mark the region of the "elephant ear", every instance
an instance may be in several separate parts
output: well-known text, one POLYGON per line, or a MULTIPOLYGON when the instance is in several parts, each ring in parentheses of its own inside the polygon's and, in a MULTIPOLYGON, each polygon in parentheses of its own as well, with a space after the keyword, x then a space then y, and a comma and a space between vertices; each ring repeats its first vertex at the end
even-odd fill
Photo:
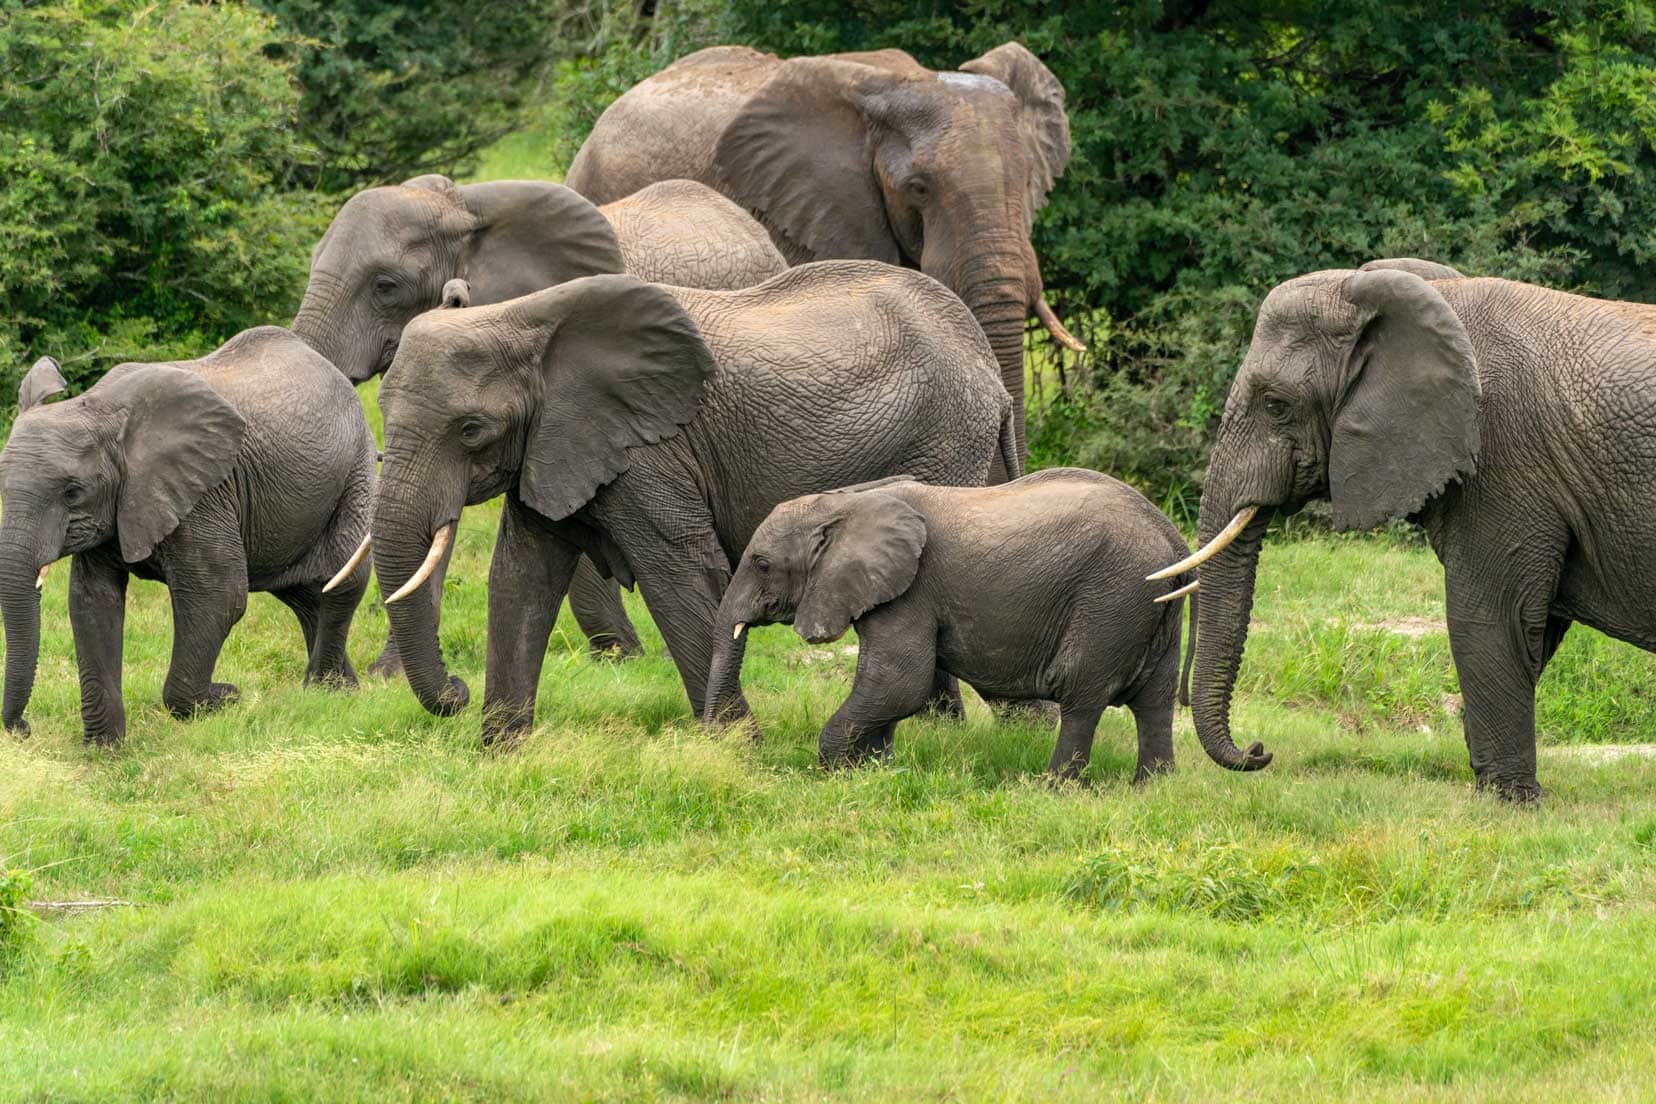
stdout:
POLYGON ((1395 270, 1409 272, 1425 280, 1464 279, 1464 274, 1449 266, 1433 261, 1410 257, 1386 258, 1372 260, 1362 265, 1358 271, 1395 270))
POLYGON ((857 618, 902 594, 913 583, 927 536, 924 518, 905 501, 892 495, 873 491, 836 496, 842 501, 831 501, 828 517, 809 535, 811 561, 802 595, 793 620, 797 634, 810 643, 826 643, 840 638, 857 618))
POLYGON ((1015 41, 1006 43, 960 66, 960 71, 995 78, 1010 87, 1021 105, 1021 130, 1031 161, 1030 175, 1026 188, 1026 215, 1031 224, 1057 180, 1068 165, 1071 155, 1071 134, 1065 106, 1065 91, 1061 83, 1037 57, 1021 44, 1015 41))
POLYGON ((1464 325, 1441 294, 1419 276, 1399 269, 1379 269, 1352 275, 1342 282, 1340 295, 1360 311, 1360 330, 1351 352, 1344 394, 1336 410, 1330 446, 1329 478, 1335 525, 1343 529, 1366 529, 1416 512, 1452 480, 1474 473, 1480 444, 1479 410, 1480 386, 1474 351, 1464 325))
POLYGON ((471 285, 472 301, 481 304, 499 303, 585 276, 624 272, 624 263, 615 230, 595 205, 564 185, 535 181, 496 181, 459 187, 458 196, 475 221, 458 273, 471 285))
POLYGON ((25 413, 32 408, 67 390, 67 384, 61 373, 59 363, 50 356, 42 356, 24 376, 19 386, 17 401, 19 415, 25 413))
POLYGON ((546 518, 559 521, 583 507, 600 488, 628 468, 627 448, 652 444, 675 435, 695 414, 705 385, 714 372, 714 359, 691 318, 666 290, 625 275, 586 277, 510 303, 510 314, 537 344, 532 370, 540 373, 540 403, 531 425, 518 487, 521 499, 546 518))
POLYGON ((205 493, 229 479, 243 443, 247 426, 242 416, 197 373, 169 365, 131 365, 115 368, 89 393, 125 417, 119 441, 125 472, 117 502, 116 522, 123 560, 130 563, 148 559, 159 542, 168 537, 205 493))
POLYGON ((803 57, 783 62, 723 131, 715 150, 715 166, 727 194, 748 208, 760 212, 766 222, 819 259, 864 258, 895 264, 901 259, 885 213, 884 198, 874 172, 865 107, 868 98, 901 83, 902 76, 866 64, 827 57, 803 57))

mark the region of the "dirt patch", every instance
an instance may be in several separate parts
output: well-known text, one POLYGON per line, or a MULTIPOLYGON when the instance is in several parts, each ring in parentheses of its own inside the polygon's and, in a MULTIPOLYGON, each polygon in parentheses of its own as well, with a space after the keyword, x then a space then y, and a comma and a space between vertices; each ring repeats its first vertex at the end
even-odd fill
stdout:
POLYGON ((1440 619, 1412 616, 1408 617, 1389 618, 1374 622, 1359 622, 1352 625, 1354 629, 1388 632, 1411 639, 1417 639, 1429 634, 1447 632, 1446 623, 1440 619))
POLYGON ((1572 758, 1594 763, 1611 763, 1630 758, 1656 758, 1656 744, 1632 744, 1628 745, 1579 745, 1550 747, 1543 749, 1547 754, 1559 757, 1572 758))

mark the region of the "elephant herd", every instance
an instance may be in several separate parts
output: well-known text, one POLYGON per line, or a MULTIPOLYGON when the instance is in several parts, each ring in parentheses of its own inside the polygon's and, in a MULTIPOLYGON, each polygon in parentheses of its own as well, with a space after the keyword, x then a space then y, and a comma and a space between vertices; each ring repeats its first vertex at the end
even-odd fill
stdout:
POLYGON ((1060 724, 1051 772, 1073 777, 1085 767, 1101 710, 1124 704, 1138 723, 1138 779, 1170 767, 1184 600, 1192 600, 1191 706, 1200 743, 1219 765, 1249 771, 1271 762, 1261 743, 1239 749, 1229 723, 1261 544, 1270 518, 1327 499, 1341 529, 1406 518, 1423 526, 1446 572, 1449 636, 1464 695, 1466 737, 1477 783, 1513 800, 1537 798, 1533 690, 1572 622, 1656 650, 1656 308, 1590 299, 1403 258, 1297 277, 1269 293, 1224 410, 1205 483, 1195 555, 1160 511, 1124 483, 1078 468, 1024 474, 1024 341, 1032 316, 1063 346, 1080 348, 1046 304, 1030 226, 1071 156, 1063 87, 1028 49, 1010 42, 949 72, 930 71, 899 50, 783 60, 738 46, 702 50, 642 82, 605 110, 561 185, 527 180, 461 185, 435 174, 351 196, 314 249, 304 300, 290 328, 249 329, 197 362, 120 365, 73 399, 50 357, 27 372, 0 465, 0 608, 5 628, 4 726, 22 732, 39 653, 40 593, 50 564, 66 555, 85 739, 107 745, 123 738, 122 633, 128 576, 164 581, 175 621, 164 705, 182 718, 234 699, 213 667, 252 590, 272 593, 298 617, 308 651, 307 682, 354 685, 345 639, 372 569, 384 592, 391 633, 373 672, 403 675, 425 708, 448 716, 468 706, 469 688, 447 670, 438 641, 443 579, 464 506, 504 499, 489 577, 483 740, 509 746, 532 726, 547 640, 565 595, 595 651, 625 656, 640 650, 617 587, 639 588, 701 719, 756 727, 739 682, 748 627, 787 622, 811 642, 859 632, 856 680, 819 739, 825 765, 888 754, 897 721, 926 709, 961 714, 960 678, 989 699, 1056 702, 1060 724), (353 385, 381 374, 382 463, 353 385))

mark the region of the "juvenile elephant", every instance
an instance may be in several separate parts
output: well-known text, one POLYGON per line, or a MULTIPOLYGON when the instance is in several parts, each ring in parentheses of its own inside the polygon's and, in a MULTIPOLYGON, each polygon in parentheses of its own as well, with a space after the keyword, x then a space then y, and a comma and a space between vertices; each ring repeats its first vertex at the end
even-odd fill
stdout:
MULTIPOLYGON (((707 288, 739 288, 762 282, 786 268, 785 263, 758 223, 718 192, 690 181, 665 181, 599 209, 566 186, 541 181, 500 181, 459 186, 445 176, 430 175, 357 193, 343 205, 313 253, 310 280, 293 329, 357 383, 388 368, 405 325, 417 314, 440 305, 441 289, 453 278, 466 281, 475 305, 496 303, 583 276, 628 271, 648 281, 707 288)), ((583 564, 576 577, 570 603, 595 652, 637 653, 642 649, 615 587, 583 564)), ((389 645, 373 671, 394 674, 400 663, 389 645)))
POLYGON ((1077 777, 1088 763, 1097 722, 1106 707, 1126 704, 1136 719, 1139 755, 1135 781, 1173 767, 1172 720, 1178 673, 1183 578, 1161 586, 1144 581, 1147 571, 1189 551, 1174 525, 1137 491, 1095 471, 1062 468, 1041 471, 1007 484, 982 488, 937 487, 901 478, 801 498, 776 506, 751 539, 720 605, 705 720, 716 723, 736 701, 748 627, 787 622, 809 643, 829 643, 855 625, 860 644, 852 694, 820 732, 819 754, 824 767, 889 753, 896 723, 928 706, 939 670, 1003 699, 1055 700, 1060 708, 1060 733, 1048 770, 1057 777, 1077 777))
POLYGON ((1538 678, 1571 624, 1578 621, 1646 649, 1656 648, 1656 496, 1656 307, 1596 300, 1498 279, 1423 279, 1416 262, 1379 262, 1359 271, 1321 271, 1281 284, 1263 302, 1249 351, 1228 396, 1200 507, 1201 551, 1172 570, 1202 569, 1192 700, 1197 733, 1212 759, 1232 769, 1255 770, 1271 760, 1258 743, 1245 753, 1232 740, 1229 707, 1246 638, 1261 540, 1273 511, 1293 511, 1312 498, 1329 499, 1338 529, 1368 529, 1394 517, 1418 520, 1445 569, 1449 638, 1464 697, 1465 734, 1477 783, 1511 799, 1537 798, 1534 693, 1538 678))
POLYGON ((234 696, 235 686, 211 681, 222 643, 244 612, 248 591, 270 591, 297 615, 309 654, 305 679, 355 683, 345 644, 352 615, 368 582, 367 566, 358 566, 326 595, 321 586, 346 562, 368 527, 374 474, 374 439, 348 382, 323 358, 287 330, 265 327, 245 331, 199 361, 118 365, 81 396, 50 404, 43 401, 65 388, 56 364, 47 357, 31 368, 19 391, 19 416, 0 458, 0 603, 7 643, 3 711, 5 728, 26 731, 23 714, 32 690, 39 645, 39 589, 53 560, 71 554, 69 607, 79 667, 84 734, 88 743, 117 743, 126 732, 121 683, 125 594, 129 574, 167 584, 174 616, 173 651, 162 700, 175 717, 215 708, 234 696))
POLYGON ((1010 41, 952 72, 932 72, 900 50, 783 59, 743 47, 717 47, 690 55, 638 84, 607 108, 570 166, 566 183, 595 202, 607 203, 660 179, 685 178, 711 185, 758 215, 791 263, 852 257, 915 266, 956 292, 967 304, 995 351, 1005 387, 1014 399, 1019 447, 1023 449, 1024 329, 1032 310, 1060 343, 1082 351, 1044 302, 1041 269, 1030 239, 1031 224, 1070 159, 1071 143, 1062 84, 1026 47, 1010 41))
POLYGON ((757 525, 776 503, 805 493, 902 472, 947 484, 982 484, 997 456, 1017 472, 1010 405, 987 343, 956 296, 921 274, 872 262, 833 262, 792 269, 756 288, 726 292, 661 287, 626 276, 590 277, 494 306, 434 311, 411 322, 381 391, 387 448, 372 523, 374 560, 409 683, 426 708, 446 715, 466 705, 468 691, 443 665, 430 601, 401 601, 424 585, 444 555, 463 506, 506 496, 490 577, 485 740, 514 736, 532 723, 537 683, 549 632, 580 550, 626 581, 636 580, 670 648, 695 711, 702 712, 715 613, 732 567, 757 525))

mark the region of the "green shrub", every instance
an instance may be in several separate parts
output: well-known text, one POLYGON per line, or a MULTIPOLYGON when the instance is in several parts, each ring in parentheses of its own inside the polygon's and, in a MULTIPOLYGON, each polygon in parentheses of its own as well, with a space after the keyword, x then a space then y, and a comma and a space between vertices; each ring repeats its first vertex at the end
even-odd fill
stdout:
POLYGON ((32 886, 32 880, 27 872, 0 866, 0 978, 4 976, 28 943, 33 934, 34 916, 28 909, 28 895, 32 886))
POLYGON ((277 34, 271 19, 235 5, 136 4, 102 0, 52 0, 0 7, 0 174, 0 299, 7 307, 0 319, 0 426, 10 422, 18 374, 35 355, 56 354, 73 386, 84 386, 118 360, 198 355, 246 326, 290 319, 302 290, 309 251, 332 205, 318 196, 282 190, 284 176, 310 155, 293 135, 298 98, 286 65, 265 55, 277 34))

